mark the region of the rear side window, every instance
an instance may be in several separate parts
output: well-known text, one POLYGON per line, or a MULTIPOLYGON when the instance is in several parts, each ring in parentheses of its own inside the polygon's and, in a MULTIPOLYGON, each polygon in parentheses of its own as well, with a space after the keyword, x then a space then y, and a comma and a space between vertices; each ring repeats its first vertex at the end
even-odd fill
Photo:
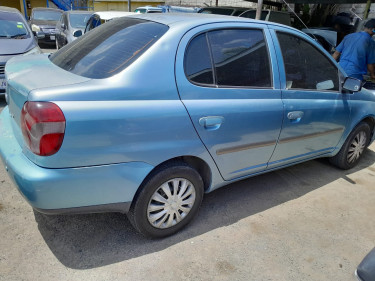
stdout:
POLYGON ((286 75, 286 86, 290 89, 302 89, 324 91, 324 90, 335 91, 339 91, 339 76, 337 67, 321 52, 311 44, 299 37, 287 33, 277 32, 277 36, 279 41, 283 57, 286 75))
POLYGON ((190 43, 185 54, 185 72, 188 79, 194 83, 207 84, 211 84, 224 87, 271 87, 272 83, 270 65, 268 52, 263 32, 256 29, 226 29, 224 30, 216 30, 196 36, 190 43))
POLYGON ((214 83, 212 67, 207 41, 206 34, 201 34, 193 39, 190 44, 185 55, 185 72, 189 80, 196 83, 205 84, 212 84, 214 83))
POLYGON ((217 80, 217 84, 220 86, 271 87, 271 79, 268 53, 262 30, 240 30, 221 30, 213 31, 208 33, 209 39, 211 46, 217 80))
POLYGON ((168 26, 154 22, 138 19, 125 17, 116 19, 98 27, 95 32, 91 32, 69 44, 69 46, 58 51, 50 56, 50 60, 56 65, 68 71, 84 77, 99 79, 111 77, 124 69, 137 59, 137 58, 151 46, 168 30, 168 26))

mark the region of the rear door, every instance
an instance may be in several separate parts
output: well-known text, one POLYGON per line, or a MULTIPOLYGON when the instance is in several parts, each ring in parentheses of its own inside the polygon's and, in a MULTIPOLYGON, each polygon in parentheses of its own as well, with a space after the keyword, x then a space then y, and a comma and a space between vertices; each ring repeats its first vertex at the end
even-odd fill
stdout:
POLYGON ((190 116, 195 129, 216 163, 224 179, 228 180, 259 172, 267 168, 267 164, 274 150, 280 131, 283 113, 278 71, 275 66, 276 58, 272 44, 267 44, 270 40, 270 35, 265 25, 261 24, 237 23, 227 24, 224 28, 222 24, 212 24, 201 26, 190 31, 182 38, 177 54, 176 65, 176 79, 180 96, 190 116))
POLYGON ((280 27, 270 31, 273 37, 278 56, 282 89, 282 100, 285 108, 284 121, 278 144, 269 164, 270 168, 324 155, 333 151, 341 138, 349 120, 350 114, 350 108, 349 104, 350 94, 341 93, 341 86, 342 76, 336 64, 327 52, 311 43, 308 37, 280 27))

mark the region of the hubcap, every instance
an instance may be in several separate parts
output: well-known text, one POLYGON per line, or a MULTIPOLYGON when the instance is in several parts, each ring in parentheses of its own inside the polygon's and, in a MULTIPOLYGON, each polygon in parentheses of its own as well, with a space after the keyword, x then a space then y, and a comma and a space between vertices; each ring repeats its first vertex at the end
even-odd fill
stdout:
POLYGON ((356 135, 351 144, 348 151, 347 160, 350 163, 352 163, 356 161, 360 156, 364 150, 366 145, 367 140, 366 133, 362 131, 356 135))
POLYGON ((147 212, 148 220, 152 226, 161 229, 169 228, 177 224, 186 217, 186 216, 191 210, 194 204, 196 197, 195 187, 191 182, 183 178, 174 178, 162 184, 155 192, 152 196, 148 205, 147 212))

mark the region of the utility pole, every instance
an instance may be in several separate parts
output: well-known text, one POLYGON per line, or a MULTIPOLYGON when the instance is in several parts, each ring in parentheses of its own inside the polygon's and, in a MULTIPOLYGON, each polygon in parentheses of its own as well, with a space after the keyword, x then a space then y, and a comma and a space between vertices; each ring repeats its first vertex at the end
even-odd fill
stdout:
POLYGON ((131 0, 128 0, 128 11, 131 12, 131 0))
POLYGON ((371 2, 373 1, 369 0, 368 0, 366 6, 365 10, 364 19, 367 19, 368 17, 371 5, 371 2))
MULTIPOLYGON (((263 0, 258 0, 257 10, 256 13, 256 18, 254 19, 259 20, 261 18, 261 14, 262 10, 263 0)), ((368 0, 370 1, 372 0, 368 0)))
POLYGON ((216 0, 216 8, 218 5, 218 0, 216 0))

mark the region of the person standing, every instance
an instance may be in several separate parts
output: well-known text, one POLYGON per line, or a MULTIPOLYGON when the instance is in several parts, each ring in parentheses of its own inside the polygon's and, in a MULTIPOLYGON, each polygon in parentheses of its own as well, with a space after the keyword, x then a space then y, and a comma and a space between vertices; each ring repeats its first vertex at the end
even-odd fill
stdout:
POLYGON ((333 58, 337 61, 339 61, 340 66, 344 69, 346 73, 349 77, 353 77, 364 81, 363 75, 365 75, 369 72, 372 80, 375 80, 375 41, 371 38, 375 33, 375 19, 370 19, 365 25, 364 31, 350 34, 345 37, 341 43, 337 46, 336 50, 333 55, 333 58))

